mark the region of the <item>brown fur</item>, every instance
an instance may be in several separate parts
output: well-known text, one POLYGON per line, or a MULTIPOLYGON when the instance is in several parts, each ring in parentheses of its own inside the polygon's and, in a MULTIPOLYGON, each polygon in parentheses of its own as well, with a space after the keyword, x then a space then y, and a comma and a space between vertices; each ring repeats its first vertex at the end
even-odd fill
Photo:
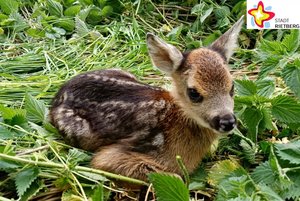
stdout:
MULTIPOLYGON (((50 113, 50 120, 60 131, 68 143, 74 146, 95 152, 92 162, 93 167, 146 181, 148 173, 164 171, 181 175, 181 171, 176 161, 176 155, 180 155, 188 171, 193 172, 200 162, 212 143, 216 138, 218 133, 223 133, 233 129, 235 122, 233 111, 233 99, 230 93, 232 86, 232 79, 227 66, 227 59, 213 48, 220 47, 218 39, 211 48, 202 48, 194 50, 184 55, 173 46, 166 43, 152 34, 148 34, 147 41, 150 56, 155 65, 172 77, 174 89, 170 91, 140 83, 132 74, 119 70, 101 70, 84 73, 73 78, 60 89, 53 101, 50 113), (192 88, 203 98, 198 102, 194 102, 188 91, 192 88)), ((240 20, 231 30, 221 37, 224 48, 222 50, 226 56, 231 55, 232 50, 223 43, 227 36, 231 46, 236 38, 229 34, 233 33, 237 34, 241 25, 240 20)))

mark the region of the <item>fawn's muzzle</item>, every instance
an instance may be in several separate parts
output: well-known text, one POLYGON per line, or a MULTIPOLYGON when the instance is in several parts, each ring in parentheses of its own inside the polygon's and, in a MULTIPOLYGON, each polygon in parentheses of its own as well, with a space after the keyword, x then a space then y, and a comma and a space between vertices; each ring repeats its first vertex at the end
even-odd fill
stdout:
POLYGON ((236 118, 234 114, 228 114, 221 116, 217 116, 212 119, 212 121, 211 126, 216 130, 222 132, 228 132, 232 130, 236 125, 236 118))

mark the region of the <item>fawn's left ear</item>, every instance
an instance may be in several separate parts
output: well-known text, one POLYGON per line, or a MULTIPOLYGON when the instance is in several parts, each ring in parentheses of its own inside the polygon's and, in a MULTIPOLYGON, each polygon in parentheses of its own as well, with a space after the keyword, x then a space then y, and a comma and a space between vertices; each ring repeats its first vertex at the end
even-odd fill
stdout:
POLYGON ((218 52, 223 56, 224 56, 226 61, 228 62, 233 53, 234 50, 237 46, 237 41, 239 33, 244 22, 244 16, 242 16, 231 28, 222 35, 214 42, 208 47, 218 52))
POLYGON ((147 45, 149 53, 150 56, 153 64, 161 70, 169 75, 170 75, 177 70, 177 69, 181 64, 183 59, 183 55, 182 54, 176 47, 172 45, 167 43, 158 37, 151 33, 147 33, 147 45))

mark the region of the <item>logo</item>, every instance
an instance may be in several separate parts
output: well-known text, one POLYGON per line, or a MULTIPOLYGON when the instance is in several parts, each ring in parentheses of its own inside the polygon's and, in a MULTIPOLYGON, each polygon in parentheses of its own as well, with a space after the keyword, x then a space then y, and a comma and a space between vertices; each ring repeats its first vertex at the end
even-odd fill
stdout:
POLYGON ((265 8, 263 3, 262 1, 258 1, 260 2, 252 9, 248 10, 248 15, 249 13, 252 17, 251 22, 252 26, 254 26, 254 24, 260 28, 269 28, 270 26, 270 25, 267 21, 271 20, 275 15, 275 13, 270 11, 272 8, 273 7, 269 6, 265 8))
POLYGON ((299 6, 296 6, 296 0, 247 0, 247 28, 250 29, 300 29, 300 17, 299 6))

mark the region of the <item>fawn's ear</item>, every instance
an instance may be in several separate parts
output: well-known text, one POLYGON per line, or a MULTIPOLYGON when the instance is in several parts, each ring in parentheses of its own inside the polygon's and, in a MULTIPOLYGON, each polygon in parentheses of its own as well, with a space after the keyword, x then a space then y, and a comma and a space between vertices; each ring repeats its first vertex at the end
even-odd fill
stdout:
POLYGON ((221 36, 214 42, 210 45, 210 48, 218 52, 223 56, 224 56, 226 61, 228 62, 233 53, 234 49, 237 47, 237 43, 238 35, 240 31, 244 21, 243 19, 244 17, 243 15, 232 27, 221 36))
POLYGON ((179 67, 183 59, 183 55, 182 54, 177 48, 172 45, 168 44, 156 36, 151 33, 147 33, 147 45, 149 53, 149 54, 154 65, 164 72, 170 75, 173 72, 179 67))

